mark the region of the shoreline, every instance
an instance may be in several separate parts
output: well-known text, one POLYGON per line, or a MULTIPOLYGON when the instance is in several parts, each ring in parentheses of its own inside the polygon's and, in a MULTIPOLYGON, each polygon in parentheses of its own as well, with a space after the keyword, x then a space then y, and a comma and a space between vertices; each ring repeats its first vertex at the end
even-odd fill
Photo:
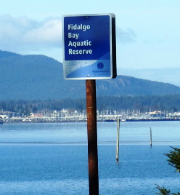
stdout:
MULTIPOLYGON (((1 123, 0 122, 0 126, 2 124, 13 123, 62 123, 79 122, 87 122, 87 120, 55 120, 57 119, 52 120, 36 119, 25 119, 27 120, 21 119, 7 119, 5 120, 1 123)), ((178 119, 174 118, 175 119, 120 119, 120 122, 161 122, 165 121, 163 122, 176 121, 180 121, 179 117, 178 119)), ((104 120, 97 120, 97 122, 117 122, 117 119, 106 119, 104 120)))

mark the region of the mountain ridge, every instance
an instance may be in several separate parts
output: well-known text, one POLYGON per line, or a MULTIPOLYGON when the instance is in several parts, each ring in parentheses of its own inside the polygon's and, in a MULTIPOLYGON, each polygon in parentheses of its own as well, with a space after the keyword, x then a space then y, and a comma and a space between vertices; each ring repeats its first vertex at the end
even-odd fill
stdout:
MULTIPOLYGON (((85 98, 85 80, 65 80, 63 77, 63 67, 61 63, 52 58, 42 55, 22 55, 9 52, 5 51, 0 51, 0 100, 11 99, 39 100, 52 99, 79 98, 85 98)), ((132 96, 141 95, 169 95, 180 94, 180 87, 167 83, 146 80, 128 76, 118 75, 116 79, 104 80, 97 80, 96 83, 97 92, 97 96, 115 96, 128 95, 132 96)))

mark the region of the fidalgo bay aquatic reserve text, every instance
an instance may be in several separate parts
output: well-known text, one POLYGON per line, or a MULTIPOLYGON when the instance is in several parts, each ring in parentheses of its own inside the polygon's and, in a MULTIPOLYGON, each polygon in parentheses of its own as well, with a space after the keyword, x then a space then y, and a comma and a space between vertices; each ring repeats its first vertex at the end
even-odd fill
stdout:
MULTIPOLYGON (((92 45, 92 41, 87 40, 79 41, 72 41, 70 40, 68 43, 68 47, 74 47, 72 48, 83 47, 91 47, 92 45)), ((90 29, 90 25, 76 24, 68 24, 68 31, 73 31, 71 30, 78 31, 84 31, 84 32, 90 29)), ((75 49, 69 48, 68 50, 68 54, 71 55, 84 54, 88 55, 86 54, 92 54, 92 49, 75 49)), ((78 40, 80 36, 80 35, 77 31, 77 33, 68 32, 68 39, 72 39, 78 40)))

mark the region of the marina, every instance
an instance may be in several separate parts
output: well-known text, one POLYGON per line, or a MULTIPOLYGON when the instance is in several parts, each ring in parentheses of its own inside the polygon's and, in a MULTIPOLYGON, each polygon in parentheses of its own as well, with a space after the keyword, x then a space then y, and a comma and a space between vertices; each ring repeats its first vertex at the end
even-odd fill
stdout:
MULTIPOLYGON (((60 111, 53 110, 55 111, 44 111, 36 113, 30 113, 29 116, 26 116, 15 112, 3 111, 0 112, 0 124, 5 123, 37 123, 68 122, 83 122, 87 121, 87 115, 85 110, 81 111, 73 110, 68 110, 64 109, 60 111)), ((115 122, 119 119, 123 122, 140 122, 147 121, 145 122, 152 121, 180 121, 180 112, 153 111, 143 113, 137 110, 138 111, 128 111, 130 110, 124 111, 114 111, 108 110, 98 111, 97 109, 97 121, 102 122, 115 122)))

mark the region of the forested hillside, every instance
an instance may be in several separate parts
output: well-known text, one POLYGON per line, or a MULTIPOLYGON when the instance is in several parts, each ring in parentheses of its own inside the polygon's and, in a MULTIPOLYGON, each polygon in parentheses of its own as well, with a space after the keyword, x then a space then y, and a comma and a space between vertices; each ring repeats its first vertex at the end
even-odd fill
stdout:
MULTIPOLYGON (((154 111, 163 111, 175 112, 180 111, 180 95, 169 95, 167 96, 127 96, 113 97, 115 96, 99 97, 97 99, 97 109, 100 111, 105 110, 109 110, 113 111, 115 110, 119 111, 124 110, 138 110, 141 112, 146 112, 151 110, 154 111)), ((31 101, 19 100, 15 101, 9 100, 0 101, 0 111, 3 110, 19 113, 26 115, 28 115, 31 113, 44 112, 52 110, 56 110, 59 111, 63 109, 67 109, 81 111, 86 110, 86 100, 84 99, 63 99, 61 100, 51 100, 31 101)))
MULTIPOLYGON (((51 58, 45 56, 39 55, 20 55, 13 53, 8 52, 0 51, 0 100, 46 100, 50 99, 55 100, 69 98, 74 99, 81 98, 85 98, 85 81, 68 81, 64 80, 63 75, 63 69, 61 63, 51 58)), ((166 83, 156 82, 141 79, 137 79, 133 77, 119 76, 115 79, 107 80, 97 80, 97 96, 115 96, 126 95, 130 96, 145 95, 145 96, 152 95, 169 95, 180 94, 180 87, 166 83)))

